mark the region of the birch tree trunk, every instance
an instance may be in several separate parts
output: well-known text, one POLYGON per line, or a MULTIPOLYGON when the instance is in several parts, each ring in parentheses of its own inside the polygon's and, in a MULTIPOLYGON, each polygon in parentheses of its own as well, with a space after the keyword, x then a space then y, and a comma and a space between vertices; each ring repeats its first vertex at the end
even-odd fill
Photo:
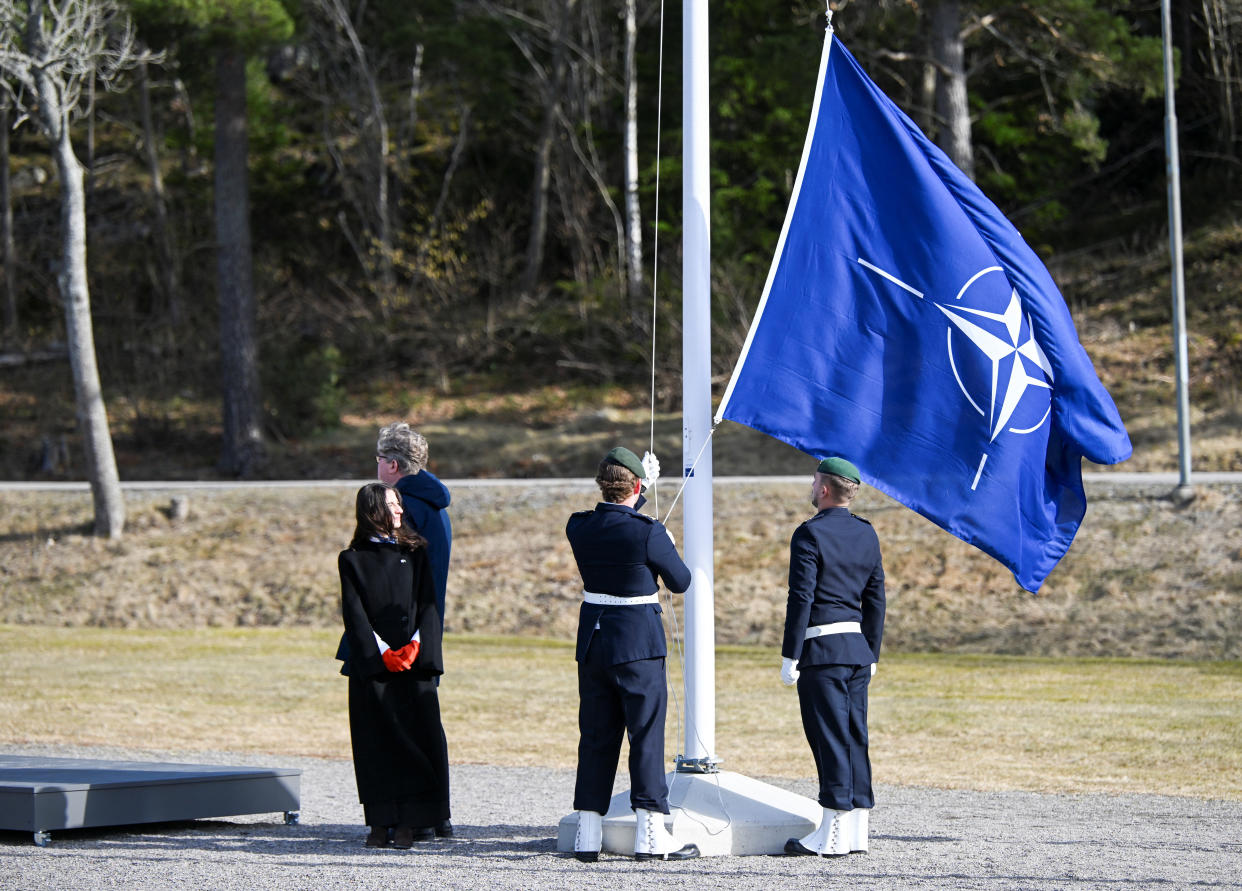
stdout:
POLYGON ((637 323, 640 317, 639 309, 643 296, 643 258, 641 209, 639 200, 636 47, 637 39, 636 0, 625 0, 625 124, 624 137, 626 241, 625 245, 627 294, 631 319, 637 323))
POLYGON ((259 415, 261 402, 255 331, 255 312, 247 169, 248 142, 246 108, 246 56, 239 48, 230 46, 218 51, 216 69, 215 154, 214 202, 217 239, 217 270, 221 363, 223 442, 220 466, 223 472, 241 477, 253 475, 262 457, 263 446, 259 415))
POLYGON ((96 535, 117 539, 122 535, 125 519, 125 509, 96 359, 87 274, 84 169, 74 153, 70 138, 67 111, 61 110, 59 93, 46 77, 36 74, 41 111, 45 119, 60 180, 63 256, 57 279, 64 307, 70 362, 75 391, 77 423, 83 435, 85 456, 95 509, 94 531, 96 535))
POLYGON ((965 55, 961 24, 961 12, 959 0, 939 0, 931 5, 931 49, 938 71, 936 95, 936 109, 939 120, 936 143, 965 174, 973 179, 974 167, 965 64, 965 55))

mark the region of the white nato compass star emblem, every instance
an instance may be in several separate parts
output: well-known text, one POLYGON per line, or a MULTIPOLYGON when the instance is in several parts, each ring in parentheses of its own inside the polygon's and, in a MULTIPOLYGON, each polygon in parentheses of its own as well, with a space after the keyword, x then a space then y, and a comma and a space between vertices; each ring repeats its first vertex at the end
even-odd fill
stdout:
MULTIPOLYGON (((989 444, 1003 432, 1021 435, 1034 433, 1046 423, 1051 411, 1051 392, 1054 376, 1051 364, 1035 338, 1033 322, 1028 314, 1024 314, 1017 291, 1009 283, 1000 266, 981 269, 963 285, 951 303, 930 302, 950 321, 946 331, 946 349, 955 380, 967 401, 986 421, 989 444), (1009 291, 1008 302, 1002 312, 983 310, 962 303, 962 299, 973 289, 995 306, 997 291, 1003 288, 1009 291), (963 378, 976 378, 980 367, 990 372, 990 382, 984 393, 973 392, 963 378), (962 370, 966 366, 974 370, 975 374, 962 370), (973 349, 973 355, 960 355, 973 349)), ((858 258, 859 264, 922 300, 925 294, 862 258, 858 258)), ((988 456, 985 451, 981 457, 970 489, 976 488, 988 456)))

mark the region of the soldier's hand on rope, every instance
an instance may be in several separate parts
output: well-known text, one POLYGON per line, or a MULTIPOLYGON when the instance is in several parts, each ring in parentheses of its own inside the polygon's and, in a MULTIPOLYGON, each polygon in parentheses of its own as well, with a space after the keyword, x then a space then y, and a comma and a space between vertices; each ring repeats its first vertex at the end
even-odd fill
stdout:
POLYGON ((800 673, 797 667, 798 661, 788 658, 782 658, 781 679, 784 685, 789 686, 795 685, 799 677, 800 673))
POLYGON ((645 477, 642 481, 643 486, 649 486, 657 481, 660 475, 660 464, 656 456, 651 451, 645 451, 641 463, 645 473, 645 477))

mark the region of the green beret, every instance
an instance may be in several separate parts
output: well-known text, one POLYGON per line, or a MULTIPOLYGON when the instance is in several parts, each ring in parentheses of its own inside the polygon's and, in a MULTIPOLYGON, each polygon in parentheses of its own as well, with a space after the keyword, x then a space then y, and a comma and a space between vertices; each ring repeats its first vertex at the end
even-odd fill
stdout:
POLYGON ((856 466, 844 458, 834 456, 825 458, 817 465, 817 473, 832 474, 845 478, 857 484, 861 483, 859 472, 856 466))
POLYGON ((640 480, 646 477, 646 473, 640 460, 635 453, 626 448, 618 446, 609 451, 605 457, 605 461, 623 466, 634 474, 640 480))

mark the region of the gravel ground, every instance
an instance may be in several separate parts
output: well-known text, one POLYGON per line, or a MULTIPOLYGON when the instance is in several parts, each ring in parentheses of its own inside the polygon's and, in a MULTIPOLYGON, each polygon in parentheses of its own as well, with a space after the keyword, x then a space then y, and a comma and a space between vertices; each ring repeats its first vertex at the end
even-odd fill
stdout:
MULTIPOLYGON (((1242 888, 1242 803, 1156 796, 1062 796, 1018 792, 986 793, 879 785, 871 823, 871 854, 832 860, 762 856, 706 858, 685 863, 636 863, 628 858, 606 855, 590 866, 555 851, 556 822, 566 813, 573 786, 571 771, 454 765, 453 772, 455 838, 419 844, 412 851, 366 850, 350 762, 218 754, 5 746, 0 751, 15 754, 295 767, 303 770, 301 822, 287 827, 278 814, 54 833, 50 847, 35 848, 28 833, 0 832, 0 887, 17 891, 117 888, 240 889, 400 888, 470 889, 605 888, 612 890, 680 886, 727 889, 816 888, 845 885, 855 889, 1139 889, 1242 888)), ((768 780, 806 795, 811 781, 768 780)))

